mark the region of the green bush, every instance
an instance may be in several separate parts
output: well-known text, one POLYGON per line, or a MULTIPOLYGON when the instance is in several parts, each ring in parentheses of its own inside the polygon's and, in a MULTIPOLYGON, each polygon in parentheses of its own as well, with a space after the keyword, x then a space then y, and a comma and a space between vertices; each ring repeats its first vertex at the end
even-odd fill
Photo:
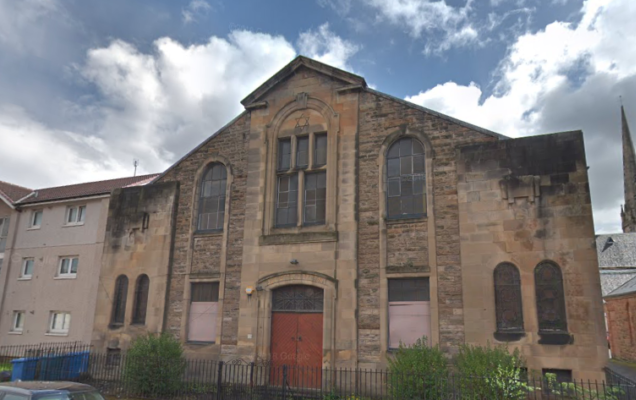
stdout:
POLYGON ((535 390, 526 383, 527 376, 522 376, 524 363, 518 349, 511 353, 505 346, 478 346, 462 345, 454 359, 454 365, 459 376, 454 383, 459 387, 461 398, 466 400, 497 399, 525 399, 530 391, 535 390))
POLYGON ((123 371, 124 381, 130 390, 139 395, 165 396, 175 393, 180 389, 186 366, 186 362, 183 356, 183 350, 180 343, 171 335, 165 333, 160 335, 149 334, 135 339, 127 353, 123 371))
POLYGON ((603 385, 599 388, 598 386, 593 388, 592 384, 585 385, 582 381, 580 385, 572 382, 558 382, 555 374, 547 373, 544 378, 547 391, 549 391, 555 398, 574 399, 614 400, 625 398, 625 392, 619 387, 606 387, 603 385), (602 388, 602 392, 598 390, 602 388))
POLYGON ((448 361, 438 346, 429 347, 426 338, 421 338, 413 346, 400 346, 394 356, 389 358, 389 388, 394 398, 403 400, 418 399, 446 399, 447 382, 449 370, 448 361))

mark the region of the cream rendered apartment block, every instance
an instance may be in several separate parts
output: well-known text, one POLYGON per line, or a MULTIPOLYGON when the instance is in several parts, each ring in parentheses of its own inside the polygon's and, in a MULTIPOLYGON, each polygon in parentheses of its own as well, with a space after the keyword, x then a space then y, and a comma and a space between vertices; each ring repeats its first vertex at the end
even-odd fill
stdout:
POLYGON ((17 190, 15 185, 5 185, 20 195, 4 196, 4 201, 0 206, 0 218, 7 214, 9 218, 6 239, 6 245, 0 278, 0 345, 35 344, 45 342, 89 341, 91 337, 105 231, 106 218, 110 194, 114 189, 145 184, 156 175, 148 175, 34 190, 17 190))

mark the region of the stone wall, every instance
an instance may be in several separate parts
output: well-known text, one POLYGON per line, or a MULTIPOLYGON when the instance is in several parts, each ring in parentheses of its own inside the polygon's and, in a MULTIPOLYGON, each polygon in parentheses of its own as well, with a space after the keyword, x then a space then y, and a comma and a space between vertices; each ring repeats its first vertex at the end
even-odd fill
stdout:
POLYGON ((176 225, 172 271, 168 300, 168 314, 165 329, 185 341, 187 337, 187 317, 189 301, 189 288, 191 280, 220 282, 220 312, 217 330, 220 334, 215 344, 204 348, 200 345, 187 347, 188 351, 211 354, 221 351, 219 344, 231 349, 236 346, 238 323, 238 304, 240 293, 240 276, 243 252, 243 231, 245 219, 245 206, 247 171, 247 149, 250 121, 249 113, 244 113, 197 148, 160 178, 159 182, 179 181, 180 189, 176 225), (228 175, 226 204, 225 227, 221 233, 196 233, 196 200, 199 195, 198 183, 205 167, 212 162, 220 162, 226 166, 228 175))
POLYGON ((606 315, 609 334, 610 348, 612 353, 612 357, 621 360, 636 362, 636 296, 635 294, 613 298, 605 298, 605 305, 606 315))
POLYGON ((582 132, 563 133, 516 139, 462 148, 458 155, 458 190, 461 243, 461 266, 465 319, 465 335, 467 344, 498 343, 493 334, 496 329, 493 271, 500 262, 511 262, 520 272, 525 337, 507 343, 512 348, 519 348, 527 360, 528 368, 532 370, 547 368, 572 370, 575 379, 602 379, 602 370, 607 360, 607 346, 605 338, 600 281, 596 254, 594 229, 582 132), (534 280, 535 266, 548 259, 559 265, 563 274, 569 344, 540 344, 534 280))
POLYGON ((464 340, 464 328, 460 262, 459 219, 457 200, 455 152, 457 147, 465 144, 494 141, 495 137, 479 132, 411 106, 404 102, 372 92, 365 92, 361 94, 359 125, 359 182, 358 279, 358 322, 359 360, 361 365, 383 363, 388 341, 386 307, 387 295, 386 278, 403 276, 407 273, 419 272, 431 277, 431 290, 433 313, 433 342, 452 353, 464 340), (421 219, 385 222, 383 183, 381 179, 385 151, 389 145, 402 136, 417 137, 426 148, 427 205, 428 215, 421 219))
POLYGON ((169 279, 169 261, 173 235, 175 206, 178 196, 178 183, 168 183, 118 189, 112 193, 109 205, 102 262, 97 293, 97 302, 92 342, 96 349, 103 351, 107 348, 117 348, 126 349, 135 336, 147 333, 160 333, 163 328, 166 303, 166 295, 169 279), (145 325, 132 325, 131 321, 133 313, 136 278, 145 273, 150 282, 145 325), (110 326, 114 295, 115 280, 121 275, 128 277, 128 286, 124 326, 114 328, 110 326))

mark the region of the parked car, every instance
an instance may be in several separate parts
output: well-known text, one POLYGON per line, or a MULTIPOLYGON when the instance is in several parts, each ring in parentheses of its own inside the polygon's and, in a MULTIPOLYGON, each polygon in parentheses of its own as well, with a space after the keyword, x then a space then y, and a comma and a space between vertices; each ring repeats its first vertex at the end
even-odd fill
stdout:
POLYGON ((38 381, 17 381, 13 382, 0 384, 0 400, 104 400, 104 397, 94 388, 88 385, 72 382, 58 381, 54 382, 38 381))

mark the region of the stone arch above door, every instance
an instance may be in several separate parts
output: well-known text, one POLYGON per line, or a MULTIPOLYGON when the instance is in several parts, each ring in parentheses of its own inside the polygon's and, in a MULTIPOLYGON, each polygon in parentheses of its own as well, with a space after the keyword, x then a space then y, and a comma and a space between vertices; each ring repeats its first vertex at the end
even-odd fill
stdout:
POLYGON ((323 319, 323 367, 333 367, 333 358, 335 346, 334 326, 337 290, 337 280, 325 274, 311 271, 288 271, 268 275, 257 280, 257 293, 259 302, 257 323, 258 341, 257 357, 261 359, 268 359, 270 355, 271 333, 272 298, 273 291, 278 288, 290 285, 301 285, 314 286, 322 289, 324 294, 323 319))

